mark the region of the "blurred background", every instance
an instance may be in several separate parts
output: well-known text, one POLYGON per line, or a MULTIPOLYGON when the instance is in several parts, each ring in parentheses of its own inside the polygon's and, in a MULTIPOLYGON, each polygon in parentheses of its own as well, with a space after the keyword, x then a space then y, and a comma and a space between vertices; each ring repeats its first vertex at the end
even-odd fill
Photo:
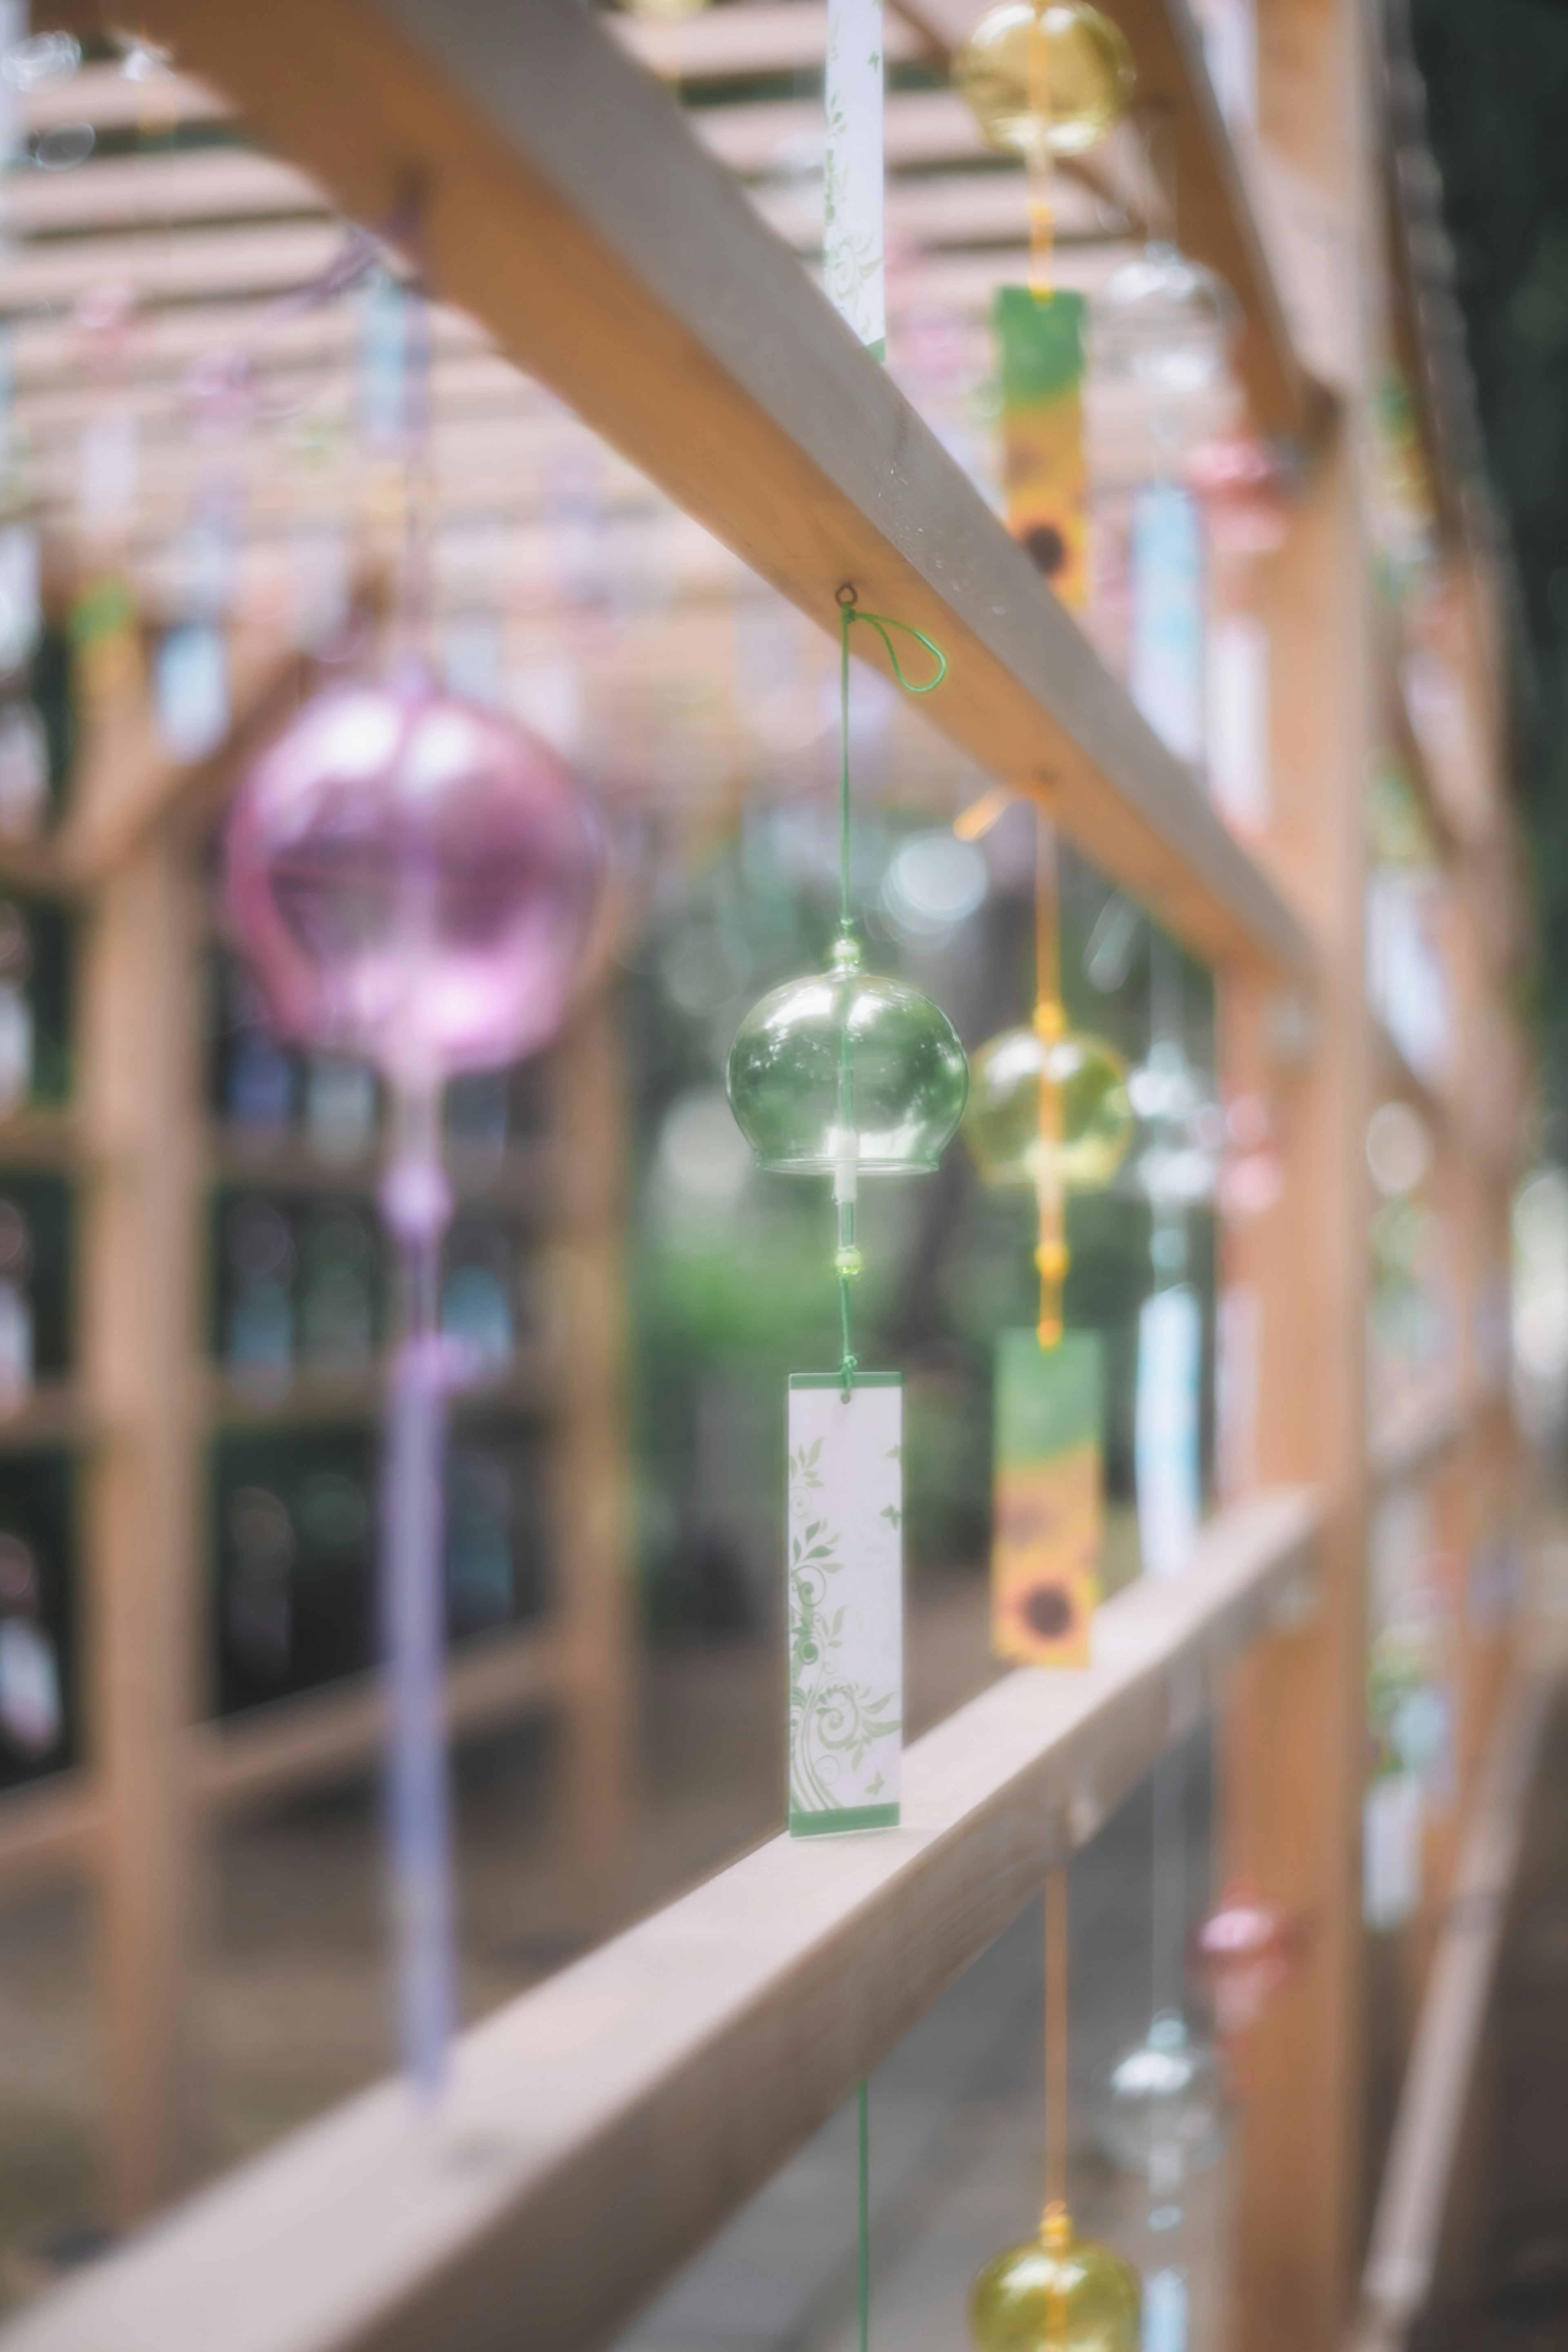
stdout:
MULTIPOLYGON (((376 1761, 376 1414, 392 1276, 375 1192, 388 1139, 382 1082, 366 1067, 286 1044, 224 928, 216 878, 220 820, 236 777, 311 687, 364 667, 384 644, 423 393, 415 296, 292 166, 268 154, 218 94, 133 30, 112 38, 0 0, 0 2307, 17 2305, 102 2247, 129 2217, 105 2186, 106 2133, 132 2208, 212 2176, 376 2077, 391 2064, 376 1761), (126 2091, 129 2027, 101 1927, 97 1769, 118 1677, 138 1673, 140 1626, 103 1603, 129 1530, 90 1501, 92 1378, 113 1329, 116 1252, 182 1248, 193 1301, 177 1412, 151 1398, 137 1437, 189 1501, 162 1703, 181 1731, 186 1795, 127 1823, 124 1866, 179 1888, 161 1949, 184 2021, 178 2084, 126 2091), (109 980, 83 878, 133 845, 96 838, 82 746, 108 744, 182 847, 162 946, 121 942, 109 980), (172 1112, 143 1142, 162 1223, 115 1223, 91 1172, 111 1041, 146 1025, 171 1040, 172 1112), (138 2099, 163 2102, 138 2175, 138 2099)), ((838 673, 834 646, 544 391, 438 304, 429 318, 432 637, 447 686, 519 717, 591 785, 612 851, 613 906, 570 1031, 548 1054, 501 1076, 462 1079, 445 1106, 457 1211, 442 1266, 443 1327, 486 1368, 460 1403, 447 1460, 445 1609, 455 1749, 463 2004, 476 2018, 776 1829, 784 1815, 779 1501, 784 1375, 831 1363, 835 1291, 819 1190, 757 1171, 724 1094, 740 1018, 775 983, 821 962, 837 915, 838 673)), ((1401 1429, 1453 1381, 1467 1333, 1554 1466, 1568 1379, 1568 11, 1548 0, 1390 8, 1396 70, 1423 80, 1433 179, 1419 212, 1442 398, 1390 352, 1364 434, 1365 499, 1403 687, 1400 719, 1367 778, 1369 983, 1385 1054, 1368 1133, 1369 1413, 1396 1453, 1401 1429), (1436 1135, 1435 1102, 1458 1084, 1453 894, 1445 870, 1468 793, 1458 601, 1443 557, 1439 475, 1481 535, 1500 586, 1524 858, 1482 879, 1493 934, 1510 934, 1504 1002, 1465 1046, 1501 1205, 1472 1263, 1436 1135)), ((1105 1042, 1131 1072, 1140 1137, 1105 1191, 1069 1203, 1066 1321, 1103 1334, 1108 1371, 1104 1589, 1141 1572, 1133 1453, 1140 1311, 1155 1281, 1157 1155, 1185 1153, 1181 1210, 1202 1310, 1201 1455, 1206 1502, 1249 1484, 1246 1417, 1221 1371, 1228 1235, 1279 1193, 1280 1104, 1221 1084, 1213 978, 1082 858, 1061 856, 1061 981, 1070 1024, 1105 1042), (1155 1037, 1176 1048, 1192 1087, 1174 1147, 1155 1037)), ((905 1375, 909 1734, 916 1736, 1000 1673, 990 1653, 991 1342, 1034 1318, 1033 1201, 987 1189, 956 1150, 938 1174, 865 1192, 861 1360, 905 1375)), ((920 709, 857 667, 854 880, 874 967, 914 982, 951 1014, 968 1047, 1026 1018, 1034 990, 1035 818, 1023 804, 966 840, 953 820, 988 789, 920 709)), ((984 150, 971 117, 894 16, 889 39, 889 367, 988 502, 1005 501, 993 292, 1028 273, 1023 174, 984 150)), ((1440 1497, 1390 1493, 1373 1524, 1368 1791, 1409 1759, 1393 1730, 1414 1691, 1439 1711, 1415 1775, 1416 1837, 1451 1835, 1467 1711, 1525 1573, 1521 1500, 1502 1467, 1472 1496, 1459 1598, 1434 1599, 1454 1545, 1440 1497)), ((889 2063, 917 2152, 877 2193, 909 2247, 996 2242, 997 2219, 952 2201, 981 2147, 1010 2194, 1036 2029, 1039 1934, 1026 1924, 889 2063)), ((820 11, 727 1, 681 20, 613 12, 766 218, 819 267, 823 235, 820 11)), ((778 2252, 837 2179, 845 2124, 634 2339, 654 2347, 833 2343, 848 2323, 842 2249, 816 2270, 778 2252)), ((1230 364, 1186 395, 1178 418, 1211 560, 1205 621, 1252 628, 1297 486, 1230 364), (1197 460, 1218 447, 1261 452, 1250 538, 1197 460)), ((1155 1790, 1145 1789, 1077 1864, 1078 2070, 1144 2030, 1155 1790)), ((1117 389, 1095 372, 1085 385, 1092 559, 1084 625, 1107 664, 1129 671, 1130 501, 1154 461, 1117 389)), ((1060 184, 1060 282, 1095 299, 1162 227, 1158 139, 1129 127, 1097 173, 1060 184)), ((1415 2007, 1407 1953, 1432 1925, 1433 1890, 1405 1869, 1368 1885, 1377 2049, 1371 2096, 1385 2133, 1415 2007)), ((1193 760, 1228 823, 1255 843, 1270 824, 1266 758, 1200 713, 1193 760)), ((1207 1731, 1182 1760, 1184 1902, 1196 1919, 1215 1892, 1207 1731)), ((1088 2145, 1086 2210, 1135 2230, 1129 2195, 1088 2145)), ((918 2344, 927 2305, 915 2251, 900 2324, 918 2344)), ((1223 2243, 1224 2181, 1203 2192, 1200 2243, 1223 2243)), ((1234 9, 1197 9, 1220 66, 1234 9)))

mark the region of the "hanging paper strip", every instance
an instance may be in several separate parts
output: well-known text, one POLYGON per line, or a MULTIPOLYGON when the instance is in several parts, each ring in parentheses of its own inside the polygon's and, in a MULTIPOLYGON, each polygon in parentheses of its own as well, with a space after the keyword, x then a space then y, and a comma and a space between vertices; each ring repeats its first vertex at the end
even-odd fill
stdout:
POLYGON ((1141 2352, 1186 2352, 1188 2338, 1188 2294, 1186 2273, 1168 2265, 1144 2277, 1141 2352))
POLYGON ((1229 823, 1247 836, 1257 837, 1266 832, 1270 819, 1269 725, 1269 637, 1263 623, 1253 614, 1234 612, 1220 619, 1211 634, 1207 657, 1207 723, 1208 779, 1213 799, 1229 823))
POLYGON ((1204 752, 1205 658, 1204 652, 1204 555, 1201 522, 1197 499, 1175 484, 1156 481, 1139 490, 1134 502, 1132 570, 1132 634, 1129 682, 1133 699, 1156 734, 1177 757, 1196 764, 1204 752))
POLYGON ((1404 1770, 1374 1780, 1364 1792, 1363 1825, 1363 1907, 1364 1925, 1375 1932, 1390 1932, 1406 1925, 1419 1908, 1422 1892, 1423 1795, 1419 1776, 1404 1770))
POLYGON ((389 274, 379 270, 371 277, 358 299, 359 323, 357 387, 360 437, 366 449, 380 458, 395 458, 402 455, 410 425, 409 376, 410 297, 404 287, 389 274))
POLYGON ((998 1340, 995 1404, 995 1524, 992 1561, 992 1631, 995 1654, 1016 1663, 1063 1666, 1088 1664, 1092 1612, 1097 1599, 1103 1527, 1101 1431, 1103 1382, 1103 1352, 1098 1334, 1071 1331, 1051 1349, 1042 1349, 1033 1329, 1002 1333, 998 1340))
POLYGON ((1004 287, 997 291, 993 314, 1001 379, 1003 471, 1009 526, 1063 604, 1082 609, 1088 595, 1087 509, 1082 406, 1084 299, 1061 290, 1043 299, 1029 289, 1004 287))
POLYGON ((1260 1379, 1262 1305, 1260 1293, 1249 1284, 1229 1283, 1221 1295, 1217 1319, 1216 1417, 1216 1467, 1218 1499, 1227 1506, 1240 1500, 1256 1481, 1257 1412, 1260 1379))
POLYGON ((883 34, 882 0, 830 0, 824 89, 826 115, 824 280, 830 298, 853 331, 878 359, 885 357, 885 308, 883 208, 883 34))
POLYGON ((1202 1349, 1201 1314, 1197 1294, 1183 1284, 1156 1292, 1144 1302, 1140 1316, 1134 1428, 1135 1481, 1143 1573, 1166 1579, 1182 1574, 1190 1564, 1200 1515, 1199 1403, 1202 1349))
POLYGON ((789 1389, 789 1829, 793 1835, 814 1835, 897 1825, 903 1722, 902 1473, 902 1378, 894 1372, 858 1372, 846 1397, 842 1373, 790 1375, 789 1389))

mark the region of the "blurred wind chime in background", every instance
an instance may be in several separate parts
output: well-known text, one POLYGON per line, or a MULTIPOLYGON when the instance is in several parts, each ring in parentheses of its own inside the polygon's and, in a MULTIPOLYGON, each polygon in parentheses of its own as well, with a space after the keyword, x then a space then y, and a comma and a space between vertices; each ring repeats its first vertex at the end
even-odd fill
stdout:
MULTIPOLYGON (((1109 1184, 1131 1144, 1134 1124, 1121 1057, 1099 1040, 1070 1031, 1061 996, 1059 889, 1054 828, 1037 801, 1035 1001, 1030 1024, 998 1035, 978 1052, 966 1135, 985 1181, 1030 1188, 1036 1198, 1040 1309, 1035 1330, 1005 1333, 998 1341, 994 1404, 996 1465, 992 1625, 996 1651, 1021 1664, 1086 1665, 1101 1549, 1103 1370, 1096 1334, 1063 1332, 1062 1291, 1068 1266, 1065 1196, 1109 1184)), ((1031 284, 1000 289, 996 303, 1009 523, 1054 591, 1071 607, 1085 603, 1089 580, 1082 403, 1084 349, 1082 299, 1051 288, 1051 159, 1084 153, 1120 121, 1133 90, 1134 63, 1118 30, 1092 6, 1007 0, 982 18, 956 63, 956 77, 989 144, 1025 162, 1030 177, 1031 284)), ((970 2330, 982 2352, 1042 2346, 1126 2352, 1138 2342, 1140 2299, 1136 2275, 1115 2252, 1077 2236, 1068 2207, 1068 1898, 1066 1872, 1053 1872, 1046 1888, 1046 2204, 1037 2235, 1002 2252, 977 2275, 970 2300, 970 2330)), ((989 793, 956 821, 962 838, 983 835, 1013 797, 1005 788, 989 793)))
MULTIPOLYGON (((449 1801, 441 1701, 444 1629, 443 1458, 448 1399, 485 1368, 440 1328, 440 1258, 453 1202, 441 1150, 441 1102, 448 1078, 503 1066, 542 1047, 559 1031, 580 975, 602 866, 599 826, 575 781, 545 746, 507 717, 442 691, 431 665, 427 499, 429 338, 425 290, 416 284, 400 292, 406 339, 404 536, 389 658, 381 675, 336 685, 315 697, 244 778, 231 814, 225 847, 229 919, 283 1036, 372 1063, 392 1092, 395 1136, 380 1202, 401 1265, 401 1334, 391 1366, 383 1449, 380 1601, 389 1665, 388 1823, 402 2056, 414 2089, 428 2103, 442 2088, 456 2005, 449 1801)), ((374 245, 359 238, 326 289, 336 294, 378 264, 374 245)))
POLYGON ((955 61, 955 78, 988 146, 1026 164, 1030 186, 1030 283, 998 289, 993 315, 1000 375, 1004 480, 1009 524, 1062 603, 1081 609, 1088 596, 1087 516, 1082 405, 1085 298, 1052 285, 1052 162, 1086 154, 1121 123, 1135 83, 1132 56, 1114 24, 1082 0, 1004 0, 981 18, 955 61))

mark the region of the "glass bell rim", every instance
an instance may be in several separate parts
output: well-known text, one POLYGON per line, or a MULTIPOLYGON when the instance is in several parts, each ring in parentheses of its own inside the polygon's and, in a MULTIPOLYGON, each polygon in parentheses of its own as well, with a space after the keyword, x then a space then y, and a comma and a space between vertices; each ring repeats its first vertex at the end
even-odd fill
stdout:
MULTIPOLYGON (((937 1173, 941 1165, 940 1153, 923 1153, 908 1156, 857 1156, 852 1164, 857 1176, 908 1176, 937 1173)), ((757 1167, 766 1173, 832 1178, 843 1164, 837 1155, 817 1153, 801 1156, 774 1156, 753 1152, 757 1167)))

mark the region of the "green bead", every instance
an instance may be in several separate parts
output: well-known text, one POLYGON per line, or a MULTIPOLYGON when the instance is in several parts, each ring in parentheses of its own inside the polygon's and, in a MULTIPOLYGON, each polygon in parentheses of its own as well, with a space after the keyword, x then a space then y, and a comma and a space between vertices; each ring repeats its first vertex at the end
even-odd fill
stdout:
POLYGON ((963 1114, 969 1076, 963 1047, 947 1017, 929 1000, 904 983, 862 973, 838 949, 830 971, 789 981, 760 1001, 744 1019, 730 1052, 727 1083, 734 1115, 764 1169, 779 1172, 841 1176, 845 1171, 908 1173, 934 1171, 963 1114))
POLYGON ((863 1257, 858 1247, 847 1246, 839 1250, 835 1255, 833 1262, 835 1276, 847 1282, 853 1282, 859 1278, 863 1269, 863 1257))
POLYGON ((969 2330, 977 2352, 1137 2352, 1140 2336, 1140 2293, 1134 2272, 1113 2249, 1075 2236, 1065 2212, 1048 2209, 1039 2237, 1003 2252, 977 2274, 970 2293, 969 2330))
POLYGON ((1135 1120, 1126 1089, 1126 1067, 1113 1049, 1098 1039, 1075 1033, 1042 1037, 1031 1027, 1003 1032, 977 1053, 964 1133, 979 1171, 987 1183, 1034 1187, 1051 1181, 1065 1192, 1102 1190, 1113 1180, 1133 1140, 1135 1120), (1048 1086, 1059 1094, 1054 1138, 1042 1134, 1041 1093, 1048 1086))

